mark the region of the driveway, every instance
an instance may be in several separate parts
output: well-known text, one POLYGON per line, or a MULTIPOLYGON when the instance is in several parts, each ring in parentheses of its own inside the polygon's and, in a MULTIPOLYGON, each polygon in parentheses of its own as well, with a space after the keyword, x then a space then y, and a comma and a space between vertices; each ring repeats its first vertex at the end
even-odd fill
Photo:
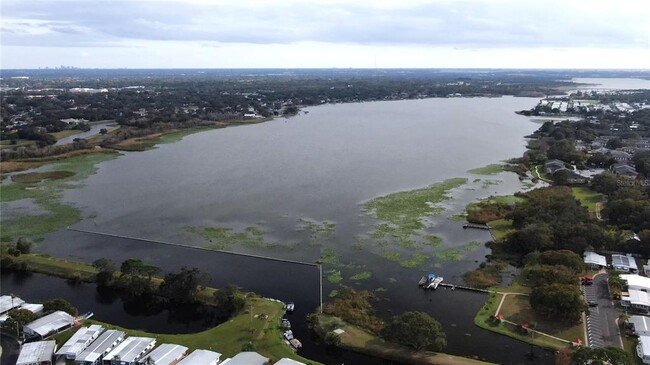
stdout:
POLYGON ((20 346, 17 341, 13 338, 4 334, 0 334, 0 345, 2 348, 0 358, 0 363, 3 365, 12 365, 16 363, 20 350, 20 346))
POLYGON ((590 347, 605 347, 609 346, 622 348, 622 345, 619 328, 616 322, 618 318, 622 313, 613 304, 607 284, 607 274, 599 274, 594 279, 592 285, 582 287, 584 295, 586 300, 598 303, 598 306, 589 308, 590 313, 586 318, 587 341, 590 347))

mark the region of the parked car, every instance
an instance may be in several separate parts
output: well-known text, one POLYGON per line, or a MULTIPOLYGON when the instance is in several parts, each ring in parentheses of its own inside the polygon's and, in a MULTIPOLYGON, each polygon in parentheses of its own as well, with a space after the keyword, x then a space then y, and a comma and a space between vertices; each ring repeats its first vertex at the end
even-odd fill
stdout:
POLYGON ((589 301, 587 302, 589 307, 597 307, 598 305, 599 304, 595 301, 589 301))

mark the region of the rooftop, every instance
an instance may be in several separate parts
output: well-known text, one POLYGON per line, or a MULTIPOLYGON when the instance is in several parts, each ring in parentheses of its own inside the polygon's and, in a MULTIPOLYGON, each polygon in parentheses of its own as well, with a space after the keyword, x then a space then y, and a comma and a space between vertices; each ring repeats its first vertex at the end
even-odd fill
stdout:
POLYGON ((55 350, 56 346, 56 341, 41 341, 35 342, 27 343, 23 345, 19 356, 16 365, 26 364, 34 364, 43 362, 52 361, 52 356, 55 350))
POLYGON ((93 363, 100 357, 117 342, 122 340, 124 336, 124 332, 115 330, 107 330, 96 340, 89 346, 80 354, 76 358, 77 361, 82 361, 89 362, 93 363))
POLYGON ((173 344, 162 344, 154 350, 148 354, 145 358, 149 358, 154 361, 154 365, 168 365, 181 357, 187 352, 188 348, 184 346, 173 344))
POLYGON ((286 358, 282 358, 284 359, 280 359, 277 363, 276 361, 275 365, 305 365, 304 363, 296 361, 291 359, 286 358))
POLYGON ((13 297, 9 295, 2 295, 4 296, 0 296, 0 313, 4 313, 25 303, 25 301, 18 297, 13 297))
POLYGON ((74 321, 74 318, 69 314, 65 312, 61 311, 57 311, 42 317, 24 326, 27 329, 41 336, 45 336, 52 332, 56 331, 61 328, 71 325, 74 321))
POLYGON ((637 349, 640 350, 640 355, 650 355, 650 336, 642 335, 638 337, 639 344, 638 342, 637 349))
POLYGON ((633 274, 623 274, 625 275, 620 275, 621 279, 627 283, 628 287, 639 288, 646 288, 650 291, 650 278, 637 275, 633 274))
POLYGON ((255 352, 241 352, 230 359, 223 362, 221 365, 266 365, 269 359, 255 352))
POLYGON ((136 362, 144 352, 149 348, 155 346, 156 339, 145 337, 128 337, 121 343, 108 353, 104 358, 104 360, 110 360, 118 356, 121 362, 136 362))
POLYGON ((632 324, 634 326, 635 332, 636 334, 640 333, 650 331, 650 317, 634 315, 629 317, 628 322, 632 324))
POLYGON ((73 359, 85 349, 94 339, 98 337, 103 330, 103 327, 99 325, 92 325, 88 327, 81 328, 55 353, 58 355, 65 355, 68 357, 73 359))
POLYGON ((595 252, 586 251, 584 254, 584 261, 586 264, 597 265, 605 267, 607 265, 606 262, 606 257, 595 253, 595 252))
POLYGON ((612 265, 615 267, 622 267, 637 270, 637 267, 635 259, 630 255, 625 255, 613 254, 612 257, 612 265))
POLYGON ((650 307, 650 296, 647 292, 636 289, 628 289, 628 296, 622 296, 620 300, 630 302, 630 304, 638 306, 650 307))
MULTIPOLYGON (((216 352, 205 350, 196 350, 188 356, 176 364, 179 365, 190 365, 205 364, 218 363, 221 354, 216 352)), ((248 365, 254 365, 253 363, 249 364, 247 363, 241 363, 248 365)))

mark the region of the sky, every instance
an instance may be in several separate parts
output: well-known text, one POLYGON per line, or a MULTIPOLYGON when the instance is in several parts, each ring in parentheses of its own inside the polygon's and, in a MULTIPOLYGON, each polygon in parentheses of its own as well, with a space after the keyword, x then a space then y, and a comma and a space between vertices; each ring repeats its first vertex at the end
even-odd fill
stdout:
POLYGON ((15 69, 64 66, 88 68, 555 68, 650 69, 650 0, 640 0, 316 0, 1 0, 0 69, 15 69))

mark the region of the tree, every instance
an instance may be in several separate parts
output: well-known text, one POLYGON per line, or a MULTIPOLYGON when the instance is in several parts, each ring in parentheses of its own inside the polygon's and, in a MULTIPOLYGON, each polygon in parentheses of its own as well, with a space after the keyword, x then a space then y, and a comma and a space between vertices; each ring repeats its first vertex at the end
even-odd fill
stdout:
POLYGON ((509 251, 524 254, 552 247, 553 243, 553 232, 550 226, 544 223, 539 223, 537 224, 529 224, 518 230, 511 235, 508 240, 509 251))
POLYGON ((597 348, 581 347, 573 353, 571 364, 574 365, 603 365, 607 364, 626 365, 632 365, 636 363, 629 353, 621 349, 613 347, 597 348))
POLYGON ((619 187, 618 178, 612 173, 607 171, 593 177, 592 182, 592 188, 596 191, 604 194, 609 195, 616 191, 619 187))
POLYGON ((382 332, 382 337, 389 341, 399 343, 413 348, 418 351, 426 350, 441 351, 446 345, 446 336, 442 328, 441 324, 426 313, 417 311, 403 313, 399 316, 395 316, 384 328, 382 332))
POLYGON ((96 278, 97 284, 101 286, 108 286, 113 282, 114 273, 116 270, 114 262, 112 260, 104 258, 93 261, 93 265, 98 271, 96 278))
POLYGON ((13 309, 8 312, 8 316, 7 320, 3 323, 3 327, 10 333, 15 334, 19 337, 22 333, 23 329, 23 326, 37 319, 39 317, 30 311, 25 309, 13 309))
POLYGON ((341 339, 339 335, 334 332, 328 332, 325 336, 324 341, 327 345, 332 346, 339 346, 341 343, 341 339))
POLYGON ((57 311, 63 311, 73 316, 78 316, 78 309, 72 306, 69 302, 64 299, 60 298, 55 298, 44 303, 43 306, 44 306, 43 311, 46 313, 51 313, 57 311))
POLYGON ((176 273, 170 273, 165 276, 164 281, 159 288, 159 294, 172 302, 179 303, 191 303, 197 300, 195 297, 200 283, 205 282, 207 279, 206 275, 202 274, 199 269, 195 268, 189 269, 185 267, 182 267, 180 272, 176 273))
POLYGON ((551 284, 539 286, 533 288, 529 298, 531 307, 540 313, 548 317, 551 317, 557 320, 566 320, 574 322, 578 321, 582 313, 586 308, 585 302, 579 289, 576 285, 564 284, 551 284))
POLYGON ((218 310, 225 316, 230 317, 242 310, 245 304, 245 300, 241 292, 233 285, 229 285, 224 288, 217 290, 214 294, 214 299, 218 310))
POLYGON ((522 272, 522 276, 526 281, 527 285, 533 288, 540 286, 549 285, 554 283, 571 284, 577 284, 577 277, 574 272, 563 266, 559 265, 527 265, 522 272))
POLYGON ((108 130, 105 128, 101 128, 99 133, 102 135, 104 135, 108 133, 108 130))
POLYGON ((569 250, 549 250, 541 253, 537 258, 537 262, 542 265, 561 265, 571 270, 576 273, 578 273, 584 270, 584 265, 583 258, 579 255, 569 250))
POLYGON ((16 245, 16 249, 22 254, 27 254, 31 252, 32 244, 32 242, 28 239, 24 237, 20 237, 17 241, 16 245))

